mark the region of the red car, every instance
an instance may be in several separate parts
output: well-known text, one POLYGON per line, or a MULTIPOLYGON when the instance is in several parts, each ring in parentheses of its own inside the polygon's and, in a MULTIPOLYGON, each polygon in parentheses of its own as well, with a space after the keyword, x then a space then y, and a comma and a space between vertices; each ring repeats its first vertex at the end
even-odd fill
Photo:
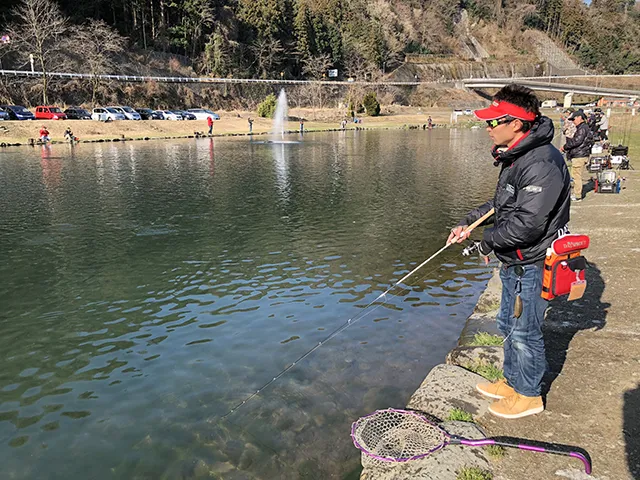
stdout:
POLYGON ((63 120, 67 118, 66 114, 58 107, 54 106, 37 106, 35 110, 35 119, 58 120, 58 119, 63 120))

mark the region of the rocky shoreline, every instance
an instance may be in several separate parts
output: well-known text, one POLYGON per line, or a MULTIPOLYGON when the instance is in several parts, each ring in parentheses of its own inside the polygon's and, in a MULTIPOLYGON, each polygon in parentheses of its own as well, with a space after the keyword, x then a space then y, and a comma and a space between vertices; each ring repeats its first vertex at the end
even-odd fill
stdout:
MULTIPOLYGON (((410 399, 407 408, 424 412, 441 421, 441 426, 449 433, 475 439, 486 436, 480 425, 474 422, 486 413, 491 401, 478 393, 475 388, 475 384, 487 380, 472 370, 481 365, 490 365, 498 369, 502 368, 503 355, 501 346, 480 345, 474 346, 468 345, 476 332, 495 331, 495 320, 499 307, 501 287, 497 268, 494 273, 480 297, 471 315, 467 320, 457 346, 447 354, 445 362, 434 367, 410 399), (454 411, 465 412, 472 418, 473 422, 452 421, 454 411)), ((364 468, 360 480, 456 480, 462 469, 477 469, 488 472, 491 468, 492 457, 484 448, 449 446, 436 454, 423 459, 404 463, 394 463, 370 465, 363 453, 362 460, 364 468)))
POLYGON ((477 330, 490 331, 499 303, 500 282, 495 273, 461 334, 459 345, 447 355, 445 363, 434 367, 410 400, 408 406, 430 413, 446 421, 455 407, 469 413, 474 423, 445 422, 443 426, 454 434, 469 435, 478 434, 478 426, 489 436, 510 436, 579 447, 589 452, 593 463, 593 474, 586 475, 580 461, 564 456, 522 452, 509 449, 498 455, 488 449, 452 446, 422 460, 363 469, 361 480, 436 480, 518 480, 522 479, 549 480, 564 478, 575 480, 640 480, 640 323, 636 320, 640 299, 637 292, 640 281, 640 249, 636 244, 640 214, 640 178, 635 170, 619 172, 625 178, 623 190, 618 195, 596 194, 586 185, 587 198, 571 208, 571 231, 591 236, 591 244, 585 253, 590 266, 586 272, 588 286, 584 297, 572 303, 561 297, 550 302, 543 329, 548 366, 543 385, 545 412, 518 420, 505 420, 484 414, 490 402, 475 392, 475 384, 484 378, 466 369, 471 365, 481 363, 502 369, 502 347, 468 346, 469 340, 477 330), (470 467, 476 467, 474 476, 459 474, 470 467))

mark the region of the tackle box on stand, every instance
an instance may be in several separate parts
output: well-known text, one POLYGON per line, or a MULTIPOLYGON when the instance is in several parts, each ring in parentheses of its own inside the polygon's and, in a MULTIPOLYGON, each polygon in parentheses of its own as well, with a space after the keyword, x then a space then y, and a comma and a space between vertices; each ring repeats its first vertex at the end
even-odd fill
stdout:
POLYGON ((611 168, 615 168, 623 170, 630 170, 630 164, 628 158, 628 146, 619 145, 611 147, 611 168))
POLYGON ((596 173, 611 168, 610 163, 610 158, 608 152, 607 152, 609 145, 601 141, 599 141, 594 143, 591 149, 591 154, 588 162, 586 166, 588 171, 591 173, 596 173))
POLYGON ((608 156, 599 155, 597 156, 591 156, 587 165, 587 170, 591 173, 595 173, 600 172, 610 167, 610 161, 608 156))
POLYGON ((621 180, 617 175, 616 171, 612 170, 606 170, 597 174, 594 187, 594 192, 599 193, 619 193, 621 188, 621 180))

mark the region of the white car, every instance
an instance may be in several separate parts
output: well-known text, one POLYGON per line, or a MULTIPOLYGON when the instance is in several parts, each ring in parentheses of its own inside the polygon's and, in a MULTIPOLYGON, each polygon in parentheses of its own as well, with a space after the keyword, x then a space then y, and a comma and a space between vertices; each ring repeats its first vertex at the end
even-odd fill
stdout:
POLYGON ((93 109, 91 116, 92 120, 100 121, 104 121, 125 120, 126 118, 123 114, 114 109, 110 107, 99 107, 93 109))
POLYGON ((127 120, 141 120, 141 115, 132 108, 127 106, 117 106, 115 107, 111 107, 109 108, 113 108, 124 115, 127 120))
POLYGON ((206 120, 210 116, 215 120, 219 120, 220 116, 211 110, 199 108, 194 108, 192 109, 188 109, 187 112, 191 113, 196 116, 197 121, 198 120, 206 120))
POLYGON ((156 111, 162 115, 164 120, 172 120, 174 121, 183 120, 182 116, 171 111, 167 110, 158 110, 156 111))
POLYGON ((468 116, 473 114, 473 111, 470 109, 465 109, 463 114, 468 116))

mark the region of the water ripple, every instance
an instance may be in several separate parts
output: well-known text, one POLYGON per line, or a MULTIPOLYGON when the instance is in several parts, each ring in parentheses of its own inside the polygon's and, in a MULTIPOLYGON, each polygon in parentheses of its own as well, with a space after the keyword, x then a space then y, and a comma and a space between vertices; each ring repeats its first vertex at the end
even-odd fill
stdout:
POLYGON ((0 379, 0 447, 5 475, 18 478, 43 478, 53 471, 61 478, 78 478, 89 470, 95 478, 191 478, 195 468, 224 477, 295 478, 301 470, 319 478, 342 476, 359 462, 344 434, 353 418, 383 405, 402 405, 426 372, 454 344, 464 321, 489 275, 488 269, 449 252, 368 309, 364 308, 442 244, 446 232, 472 206, 489 198, 494 182, 486 170, 489 160, 472 133, 437 131, 320 135, 296 145, 255 145, 242 139, 129 145, 52 146, 56 158, 37 149, 4 155, 0 163, 2 219, 0 224, 1 278, 0 350, 5 354, 0 379), (273 385, 227 424, 217 419, 352 317, 360 322, 333 339, 273 385), (442 202, 443 179, 458 192, 442 202), (293 454, 300 444, 310 453, 304 461, 293 454))

